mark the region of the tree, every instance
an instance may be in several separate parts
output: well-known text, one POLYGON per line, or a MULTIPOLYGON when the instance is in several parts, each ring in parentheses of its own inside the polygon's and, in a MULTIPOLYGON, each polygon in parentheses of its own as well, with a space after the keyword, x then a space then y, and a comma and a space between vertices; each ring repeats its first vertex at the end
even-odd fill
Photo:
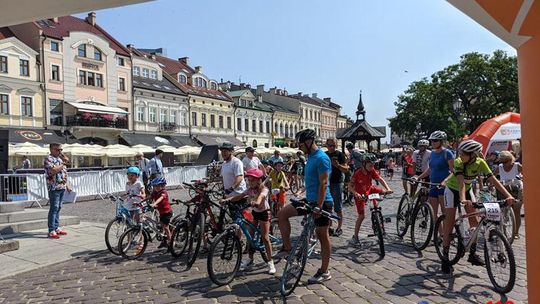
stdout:
POLYGON ((406 91, 398 97, 398 101, 394 103, 396 107, 396 115, 389 119, 391 129, 400 135, 417 139, 436 130, 445 130, 451 138, 457 138, 465 134, 471 134, 485 119, 510 111, 519 112, 517 61, 516 56, 508 56, 505 51, 497 50, 491 55, 472 53, 462 55, 458 64, 451 65, 440 71, 434 73, 429 80, 425 78, 411 83, 406 91))

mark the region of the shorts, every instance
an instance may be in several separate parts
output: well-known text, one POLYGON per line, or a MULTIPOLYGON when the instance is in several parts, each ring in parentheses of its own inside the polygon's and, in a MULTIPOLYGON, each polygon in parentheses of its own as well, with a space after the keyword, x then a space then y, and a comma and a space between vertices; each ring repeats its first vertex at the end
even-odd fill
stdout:
POLYGON ((445 188, 440 188, 433 186, 432 186, 429 191, 429 197, 434 198, 438 198, 440 196, 444 196, 445 188))
POLYGON ((254 210, 253 209, 251 213, 253 217, 253 220, 258 221, 268 222, 271 218, 271 214, 270 210, 265 210, 261 212, 258 212, 254 210))
POLYGON ((161 215, 160 213, 160 223, 165 224, 163 225, 167 225, 169 224, 171 219, 173 215, 172 213, 165 213, 167 214, 163 214, 161 215))
POLYGON ((387 169, 388 174, 393 174, 394 173, 394 169, 387 169))
MULTIPOLYGON (((358 216, 363 216, 365 215, 365 211, 366 201, 364 200, 360 200, 356 199, 355 202, 356 207, 358 216)), ((382 193, 383 191, 383 189, 381 188, 372 186, 369 190, 367 194, 378 193, 382 193)))
MULTIPOLYGON (((303 208, 305 204, 298 202, 294 202, 290 204, 296 209, 297 213, 299 216, 303 216, 309 214, 309 213, 306 208, 303 208)), ((330 222, 330 219, 326 217, 322 216, 315 218, 314 222, 316 227, 322 227, 329 226, 330 222)), ((332 202, 325 201, 323 204, 323 210, 331 213, 333 208, 332 203, 332 202)), ((316 204, 315 203, 309 203, 307 204, 314 205, 316 204)))
POLYGON ((343 205, 342 199, 343 191, 343 183, 330 183, 330 189, 331 195, 333 199, 333 208, 336 213, 342 211, 343 205))
POLYGON ((412 178, 410 177, 414 176, 414 174, 410 174, 405 172, 407 171, 403 170, 402 174, 402 178, 412 178))
MULTIPOLYGON (((444 191, 444 204, 445 208, 456 208, 460 205, 461 201, 460 203, 459 191, 451 189, 447 187, 444 191)), ((475 201, 475 197, 471 189, 465 192, 467 201, 468 200, 475 201)))

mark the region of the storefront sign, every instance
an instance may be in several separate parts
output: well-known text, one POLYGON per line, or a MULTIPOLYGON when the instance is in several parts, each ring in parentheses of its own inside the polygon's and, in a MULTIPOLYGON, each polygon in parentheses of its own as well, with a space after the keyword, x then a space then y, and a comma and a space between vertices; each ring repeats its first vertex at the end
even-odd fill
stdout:
POLYGON ((43 139, 41 135, 33 131, 16 131, 17 134, 26 139, 32 141, 39 141, 43 139))
POLYGON ((95 70, 99 70, 99 66, 96 64, 86 62, 82 62, 82 67, 85 68, 95 70))

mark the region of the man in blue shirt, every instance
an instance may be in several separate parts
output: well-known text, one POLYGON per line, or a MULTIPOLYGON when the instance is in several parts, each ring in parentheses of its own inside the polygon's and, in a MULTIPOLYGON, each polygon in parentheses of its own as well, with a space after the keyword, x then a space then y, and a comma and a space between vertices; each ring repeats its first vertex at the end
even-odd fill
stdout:
MULTIPOLYGON (((314 130, 310 129, 304 129, 297 133, 296 136, 299 148, 308 158, 305 167, 305 176, 306 198, 309 204, 331 213, 333 208, 333 202, 329 187, 329 177, 332 169, 332 165, 329 157, 316 145, 315 140, 316 134, 314 130)), ((330 221, 327 217, 315 213, 313 215, 316 228, 316 232, 321 245, 321 255, 322 265, 315 275, 308 280, 308 283, 321 283, 332 278, 328 269, 331 252, 331 244, 328 230, 330 221)), ((279 225, 283 241, 283 245, 282 250, 275 256, 280 258, 287 257, 291 248, 290 233, 291 229, 289 218, 296 216, 302 216, 307 214, 307 210, 303 208, 303 204, 292 203, 285 206, 278 212, 279 225)))
POLYGON ((155 157, 151 159, 147 167, 149 177, 150 181, 158 177, 164 177, 163 172, 163 167, 162 163, 161 158, 163 154, 163 151, 159 149, 158 148, 155 152, 155 157))
POLYGON ((274 164, 278 162, 284 162, 283 158, 280 155, 280 151, 275 149, 274 154, 269 160, 270 161, 274 164))

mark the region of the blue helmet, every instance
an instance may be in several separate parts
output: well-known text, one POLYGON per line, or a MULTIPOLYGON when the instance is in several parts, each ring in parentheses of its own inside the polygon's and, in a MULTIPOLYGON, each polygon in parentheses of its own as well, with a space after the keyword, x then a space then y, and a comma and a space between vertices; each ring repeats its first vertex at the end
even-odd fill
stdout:
POLYGON ((165 179, 166 178, 160 177, 158 177, 153 180, 152 181, 152 186, 163 185, 165 185, 167 183, 165 179))
POLYGON ((139 168, 135 166, 130 166, 127 170, 127 174, 134 174, 138 176, 140 176, 141 172, 139 168))

